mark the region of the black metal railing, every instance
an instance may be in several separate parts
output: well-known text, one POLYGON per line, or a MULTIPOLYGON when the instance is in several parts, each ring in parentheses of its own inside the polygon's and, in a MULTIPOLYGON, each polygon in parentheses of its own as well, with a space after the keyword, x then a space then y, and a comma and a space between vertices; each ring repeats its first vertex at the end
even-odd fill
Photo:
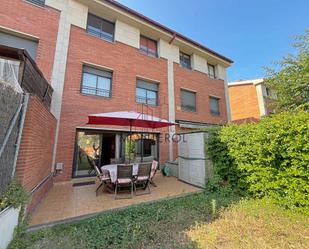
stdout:
POLYGON ((158 105, 158 102, 156 98, 149 98, 140 96, 136 96, 136 102, 138 103, 151 105, 156 106, 158 105))
POLYGON ((100 96, 105 97, 109 97, 107 98, 111 97, 111 92, 110 90, 102 89, 94 87, 84 86, 82 84, 81 88, 81 92, 85 94, 100 96))

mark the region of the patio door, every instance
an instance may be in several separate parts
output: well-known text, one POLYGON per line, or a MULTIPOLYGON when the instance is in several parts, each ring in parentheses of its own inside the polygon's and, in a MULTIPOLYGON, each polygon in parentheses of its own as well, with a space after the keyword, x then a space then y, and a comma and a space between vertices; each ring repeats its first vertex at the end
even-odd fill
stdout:
POLYGON ((73 177, 91 176, 95 174, 90 164, 90 160, 94 160, 97 165, 101 165, 101 161, 102 135, 91 131, 77 131, 77 146, 75 156, 75 163, 73 171, 73 177))

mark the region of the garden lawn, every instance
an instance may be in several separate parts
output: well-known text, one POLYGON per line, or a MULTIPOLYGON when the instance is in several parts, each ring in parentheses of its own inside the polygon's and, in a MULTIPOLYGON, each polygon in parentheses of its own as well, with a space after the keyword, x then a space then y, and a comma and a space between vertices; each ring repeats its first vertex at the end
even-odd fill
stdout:
POLYGON ((181 198, 166 200, 151 204, 144 204, 130 207, 122 210, 105 212, 97 216, 80 221, 61 225, 31 233, 20 234, 11 244, 9 248, 42 248, 46 249, 93 248, 169 248, 173 249, 182 248, 290 248, 308 248, 308 217, 298 214, 294 214, 260 201, 239 201, 239 196, 230 193, 222 194, 197 193, 181 198), (219 217, 213 211, 228 205, 232 206, 219 217), (231 219, 229 225, 229 215, 231 219))

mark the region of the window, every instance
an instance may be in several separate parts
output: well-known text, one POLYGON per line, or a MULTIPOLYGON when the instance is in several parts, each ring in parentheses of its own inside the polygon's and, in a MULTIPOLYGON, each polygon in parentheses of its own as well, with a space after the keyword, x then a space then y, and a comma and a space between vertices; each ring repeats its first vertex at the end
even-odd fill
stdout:
POLYGON ((38 42, 34 41, 24 38, 10 34, 4 33, 0 31, 0 44, 3 45, 4 45, 17 48, 21 48, 26 49, 29 54, 34 61, 36 58, 37 52, 38 42))
POLYGON ((95 95, 105 97, 111 97, 111 93, 112 73, 108 71, 106 71, 100 70, 86 66, 84 66, 83 69, 82 83, 81 88, 81 92, 85 94, 95 95))
POLYGON ((26 1, 34 4, 40 6, 44 6, 45 4, 45 0, 26 0, 26 1))
POLYGON ((138 79, 137 78, 136 89, 136 102, 139 103, 151 105, 158 105, 158 84, 154 83, 150 83, 146 81, 138 79))
POLYGON ((271 92, 269 88, 267 86, 266 89, 266 95, 267 97, 271 96, 271 92))
POLYGON ((216 78, 216 74, 215 67, 214 65, 208 64, 208 73, 209 77, 215 79, 216 78))
POLYGON ((190 55, 180 52, 180 65, 185 68, 190 69, 191 69, 191 59, 190 55))
POLYGON ((151 39, 144 36, 140 36, 140 51, 145 54, 150 56, 157 57, 157 41, 151 39))
POLYGON ((113 41, 114 37, 114 23, 108 21, 89 13, 88 16, 87 31, 88 33, 105 40, 112 41, 113 41))
POLYGON ((190 111, 195 112, 196 110, 196 93, 191 91, 181 89, 181 109, 185 111, 190 111))
POLYGON ((219 104, 220 99, 215 97, 210 97, 210 111, 212 115, 220 116, 218 115, 220 115, 219 104))

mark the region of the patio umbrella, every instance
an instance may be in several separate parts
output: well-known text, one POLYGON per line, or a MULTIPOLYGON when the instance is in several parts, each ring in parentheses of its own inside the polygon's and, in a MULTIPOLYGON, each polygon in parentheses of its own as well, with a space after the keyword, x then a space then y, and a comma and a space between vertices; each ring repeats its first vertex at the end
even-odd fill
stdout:
MULTIPOLYGON (((110 112, 106 113, 92 114, 88 115, 88 124, 97 125, 107 125, 126 126, 130 126, 130 146, 131 144, 132 126, 146 128, 150 128, 154 129, 176 125, 176 123, 167 121, 168 120, 163 119, 153 116, 137 112, 131 111, 122 111, 118 112, 110 112)), ((129 152, 129 163, 131 158, 129 152)))

